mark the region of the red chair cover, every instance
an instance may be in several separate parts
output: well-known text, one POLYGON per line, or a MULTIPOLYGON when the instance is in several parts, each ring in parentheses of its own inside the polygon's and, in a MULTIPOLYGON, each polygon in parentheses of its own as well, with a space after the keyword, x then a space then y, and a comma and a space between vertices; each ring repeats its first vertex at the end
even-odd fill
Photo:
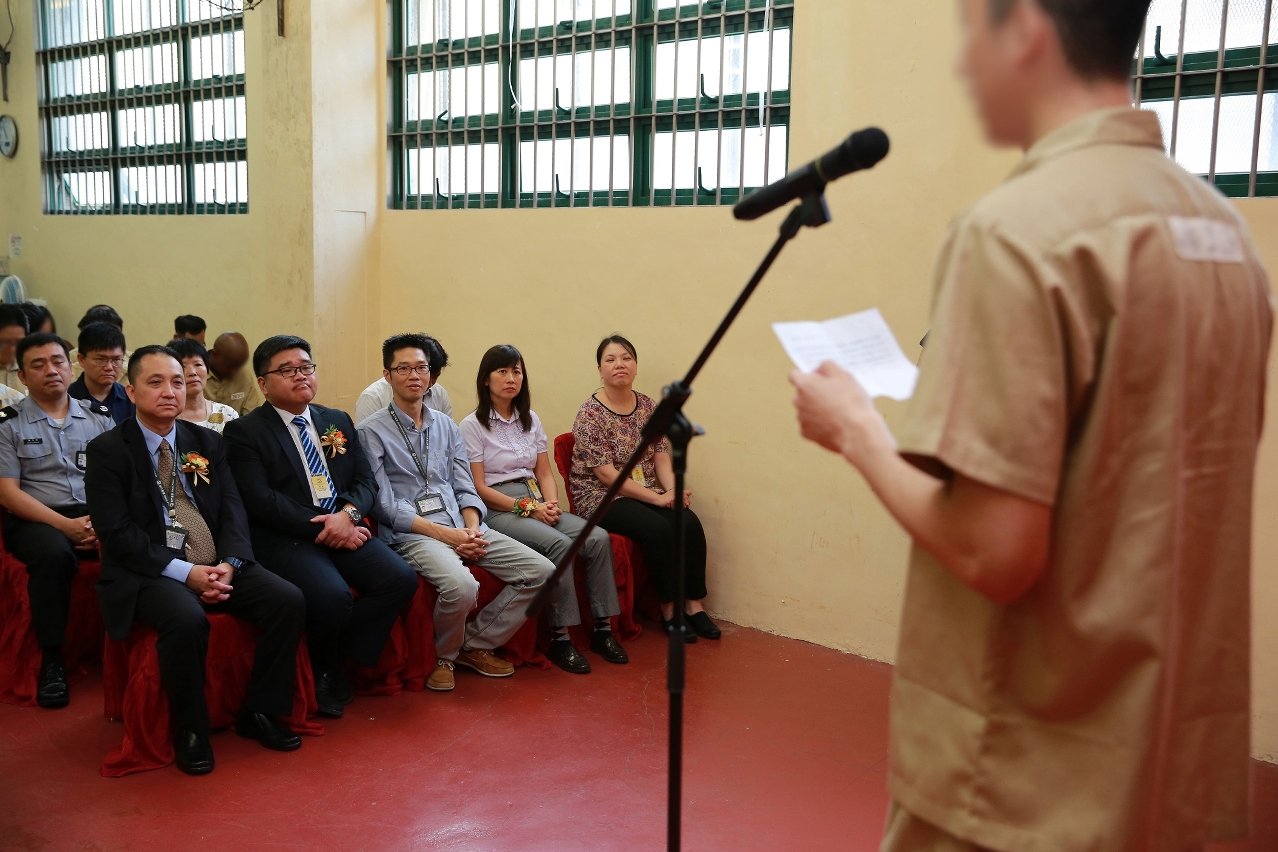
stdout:
MULTIPOLYGON (((107 640, 103 663, 104 711, 107 718, 124 720, 124 737, 121 745, 109 754, 100 769, 104 777, 117 777, 167 766, 174 760, 168 698, 162 684, 155 645, 158 637, 153 629, 137 624, 123 641, 107 640)), ((257 629, 245 621, 223 613, 209 613, 210 633, 206 663, 205 694, 213 729, 233 726, 250 683, 257 629)), ((317 713, 313 679, 304 638, 298 649, 293 712, 284 722, 301 735, 320 736, 325 732, 321 723, 310 721, 317 713)))
MULTIPOLYGON (((41 652, 31 622, 25 565, 0 547, 0 702, 17 706, 34 706, 41 658, 41 652)), ((68 679, 73 683, 86 675, 86 666, 100 661, 103 653, 104 627, 94 587, 100 575, 100 562, 95 555, 81 558, 79 571, 73 582, 71 605, 63 653, 68 679)))
MULTIPOLYGON (((636 639, 643 631, 635 616, 637 612, 653 621, 660 621, 661 614, 659 600, 643 561, 642 555, 634 541, 622 535, 610 534, 613 550, 621 615, 613 620, 613 629, 623 641, 636 639)), ((558 435, 554 442, 554 454, 557 467, 564 482, 569 512, 574 511, 570 489, 568 485, 575 439, 571 432, 558 435)), ((577 570, 578 598, 582 603, 583 625, 591 624, 592 619, 589 610, 581 572, 577 570)), ((589 631, 583 626, 571 629, 573 639, 580 647, 589 642, 589 631)))

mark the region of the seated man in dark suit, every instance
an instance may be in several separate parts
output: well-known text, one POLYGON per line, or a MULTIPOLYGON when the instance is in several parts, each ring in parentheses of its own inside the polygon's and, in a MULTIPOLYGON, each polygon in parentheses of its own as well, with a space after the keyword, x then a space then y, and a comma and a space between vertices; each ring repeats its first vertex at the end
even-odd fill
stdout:
POLYGON ((222 440, 215 432, 178 419, 185 402, 184 370, 177 358, 163 346, 146 346, 133 353, 128 364, 128 394, 136 406, 136 416, 89 443, 85 483, 89 511, 102 546, 102 574, 97 589, 107 630, 112 639, 124 639, 135 620, 155 628, 162 679, 171 702, 178 767, 191 775, 213 771, 209 716, 204 693, 204 673, 209 631, 206 608, 242 617, 259 628, 252 679, 236 727, 237 733, 278 751, 299 749, 301 739, 278 720, 292 712, 297 648, 304 621, 304 599, 297 588, 256 564, 245 511, 226 460, 222 440))
POLYGON ((384 543, 373 536, 363 519, 377 500, 377 482, 350 417, 342 411, 311 404, 318 387, 308 342, 293 336, 276 336, 261 342, 253 355, 253 368, 268 403, 227 424, 225 431, 228 459, 249 516, 253 545, 264 566, 300 588, 306 599, 308 645, 315 674, 317 704, 324 715, 339 718, 353 694, 340 668, 346 655, 367 666, 375 665, 397 617, 417 591, 416 572, 384 543))

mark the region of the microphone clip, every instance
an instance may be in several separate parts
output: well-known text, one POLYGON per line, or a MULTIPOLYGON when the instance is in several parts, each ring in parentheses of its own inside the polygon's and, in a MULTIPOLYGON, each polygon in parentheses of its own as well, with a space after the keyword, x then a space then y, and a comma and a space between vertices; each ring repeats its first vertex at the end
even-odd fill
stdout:
POLYGON ((781 233, 785 239, 792 239, 803 227, 816 228, 829 223, 832 219, 824 193, 826 183, 822 182, 818 188, 802 197, 799 204, 795 206, 782 224, 781 233))

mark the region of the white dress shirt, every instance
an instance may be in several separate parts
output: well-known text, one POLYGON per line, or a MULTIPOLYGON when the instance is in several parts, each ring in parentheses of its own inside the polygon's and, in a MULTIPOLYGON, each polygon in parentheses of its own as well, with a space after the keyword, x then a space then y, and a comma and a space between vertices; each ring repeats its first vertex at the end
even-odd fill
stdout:
MULTIPOLYGON (((332 481, 331 472, 328 468, 324 450, 320 442, 320 437, 314 424, 309 405, 300 416, 271 405, 283 421, 294 443, 302 462, 303 469, 307 472, 307 482, 311 492, 314 503, 319 506, 321 498, 311 477, 310 466, 300 439, 298 430, 293 424, 293 419, 298 416, 304 417, 307 424, 307 431, 324 467, 325 471, 332 481)), ((335 492, 332 497, 337 497, 335 492)))

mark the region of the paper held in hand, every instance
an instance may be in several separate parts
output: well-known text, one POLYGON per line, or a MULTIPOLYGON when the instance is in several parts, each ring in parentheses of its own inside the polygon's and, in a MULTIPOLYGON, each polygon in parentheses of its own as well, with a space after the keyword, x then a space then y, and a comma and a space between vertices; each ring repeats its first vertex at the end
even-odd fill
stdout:
POLYGON ((876 308, 821 322, 796 322, 774 323, 772 327, 783 347, 795 365, 803 372, 813 372, 824 361, 833 361, 854 375, 871 397, 885 396, 898 401, 908 400, 913 394, 919 372, 918 368, 907 359, 878 309, 876 308))

